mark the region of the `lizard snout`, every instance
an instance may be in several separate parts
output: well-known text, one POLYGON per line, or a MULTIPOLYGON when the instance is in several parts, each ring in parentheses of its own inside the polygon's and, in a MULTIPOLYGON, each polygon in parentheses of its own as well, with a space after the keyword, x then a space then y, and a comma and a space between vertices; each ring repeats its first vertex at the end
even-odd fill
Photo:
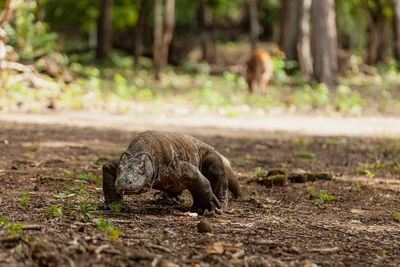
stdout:
POLYGON ((122 174, 118 176, 115 182, 115 188, 118 193, 122 193, 123 192, 126 194, 131 194, 140 193, 143 191, 142 189, 146 188, 147 181, 147 177, 137 174, 122 174))

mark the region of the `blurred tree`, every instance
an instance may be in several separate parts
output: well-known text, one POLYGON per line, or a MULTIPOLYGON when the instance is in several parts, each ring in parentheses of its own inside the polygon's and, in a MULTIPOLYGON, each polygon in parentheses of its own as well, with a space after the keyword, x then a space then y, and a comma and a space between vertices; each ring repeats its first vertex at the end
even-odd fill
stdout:
POLYGON ((259 27, 260 29, 259 22, 258 11, 257 0, 249 0, 249 8, 250 28, 250 39, 252 50, 256 49, 257 41, 258 43, 259 27))
POLYGON ((280 34, 279 45, 285 54, 287 59, 292 60, 297 60, 297 51, 296 47, 299 28, 299 15, 301 15, 299 11, 299 6, 302 1, 296 0, 283 0, 282 3, 280 17, 281 15, 280 22, 280 34))
POLYGON ((163 68, 167 65, 168 60, 168 56, 169 46, 172 39, 175 21, 175 0, 155 0, 154 7, 154 33, 153 56, 153 63, 155 70, 155 76, 156 80, 161 80, 161 72, 163 68), (165 2, 165 22, 163 22, 163 2, 165 2))
POLYGON ((397 61, 400 61, 400 0, 392 0, 392 4, 393 14, 394 18, 393 18, 394 38, 394 55, 397 61))
POLYGON ((312 2, 311 12, 312 30, 311 44, 313 57, 313 74, 315 79, 319 82, 323 82, 330 86, 336 85, 337 81, 338 64, 337 63, 337 36, 335 14, 335 0, 329 0, 323 1, 317 0, 312 2))
POLYGON ((308 80, 310 79, 313 73, 313 61, 311 52, 310 39, 310 32, 311 8, 312 0, 299 0, 298 13, 298 20, 299 28, 297 34, 297 52, 299 64, 302 73, 305 79, 308 80))
POLYGON ((375 64, 380 61, 385 62, 385 55, 388 49, 389 44, 390 34, 388 24, 389 12, 391 12, 390 8, 386 0, 378 0, 374 1, 368 1, 364 2, 364 7, 367 12, 368 25, 367 30, 367 44, 366 63, 370 65, 375 64))
POLYGON ((142 55, 143 42, 144 26, 145 14, 147 14, 147 12, 146 3, 149 1, 144 0, 140 0, 140 5, 138 13, 139 13, 138 20, 135 29, 135 37, 134 56, 134 60, 135 64, 138 64, 139 60, 142 55))
POLYGON ((98 17, 97 40, 97 50, 96 57, 99 59, 103 59, 108 57, 111 51, 112 47, 112 23, 111 19, 112 9, 113 0, 100 0, 100 16, 98 17))
POLYGON ((216 50, 213 33, 213 29, 214 21, 213 14, 211 8, 207 4, 207 0, 201 0, 198 7, 198 27, 201 34, 201 42, 203 56, 201 58, 209 63, 214 63, 216 59, 216 50))
POLYGON ((0 15, 0 74, 1 74, 3 70, 7 68, 7 55, 8 51, 7 46, 8 39, 7 34, 2 28, 2 25, 9 20, 12 14, 14 8, 12 4, 12 0, 7 0, 5 6, 0 15))

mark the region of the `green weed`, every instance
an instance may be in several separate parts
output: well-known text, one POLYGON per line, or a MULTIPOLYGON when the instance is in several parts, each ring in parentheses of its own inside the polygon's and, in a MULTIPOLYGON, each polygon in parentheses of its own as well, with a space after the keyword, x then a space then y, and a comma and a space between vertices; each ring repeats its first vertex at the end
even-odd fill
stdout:
POLYGON ((25 153, 24 156, 30 160, 33 160, 35 157, 35 155, 30 153, 25 153))
POLYGON ((76 208, 76 212, 83 215, 83 221, 85 222, 92 221, 92 216, 90 212, 93 211, 97 210, 97 205, 94 203, 83 202, 80 206, 76 208))
POLYGON ((359 168, 358 167, 357 173, 359 174, 366 175, 371 178, 373 178, 376 174, 373 172, 369 170, 362 170, 359 168))
POLYGON ((126 205, 123 201, 118 201, 120 202, 115 202, 109 205, 111 209, 115 212, 120 212, 128 209, 128 207, 126 205))
POLYGON ((301 146, 306 145, 308 144, 308 140, 304 139, 295 139, 294 141, 293 139, 293 144, 297 146, 301 146))
POLYGON ((393 214, 394 219, 398 222, 400 222, 400 211, 394 211, 393 214))
POLYGON ((314 153, 306 151, 297 151, 295 153, 294 151, 294 155, 297 157, 306 158, 313 158, 315 157, 314 153))
POLYGON ((77 177, 78 179, 86 181, 90 181, 95 179, 96 178, 94 174, 86 173, 88 174, 78 174, 77 177))
POLYGON ((10 222, 4 218, 0 217, 0 223, 2 223, 5 228, 6 228, 8 232, 8 236, 12 236, 19 235, 22 233, 23 224, 19 223, 16 223, 10 222))
POLYGON ((336 200, 336 197, 332 195, 327 193, 326 190, 322 190, 319 192, 319 196, 316 200, 315 198, 315 203, 319 208, 324 202, 328 202, 336 200))
POLYGON ((43 217, 59 217, 63 215, 62 208, 58 205, 53 205, 49 207, 48 210, 43 213, 43 217))
POLYGON ((65 186, 65 188, 63 189, 56 189, 56 192, 59 194, 59 198, 62 200, 72 194, 77 194, 78 196, 82 196, 85 192, 85 186, 83 182, 82 182, 69 186, 65 186))
POLYGON ((102 216, 100 216, 98 221, 95 224, 96 229, 98 229, 103 232, 108 231, 108 236, 114 240, 119 238, 119 235, 121 231, 122 230, 118 227, 113 226, 113 221, 111 220, 105 221, 107 220, 103 220, 102 216))
POLYGON ((255 171, 255 175, 258 177, 261 177, 265 172, 263 168, 259 167, 257 167, 255 171))
POLYGON ((23 206, 28 206, 29 204, 30 197, 29 196, 28 192, 25 192, 19 196, 20 201, 20 205, 23 206))

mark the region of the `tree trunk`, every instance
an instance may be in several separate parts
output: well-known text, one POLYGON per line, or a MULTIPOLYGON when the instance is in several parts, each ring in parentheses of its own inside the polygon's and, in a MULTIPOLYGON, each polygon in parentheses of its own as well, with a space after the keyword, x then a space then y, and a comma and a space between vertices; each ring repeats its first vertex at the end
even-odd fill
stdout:
POLYGON ((375 9, 367 4, 365 4, 367 12, 368 23, 367 34, 368 32, 366 63, 370 65, 374 65, 380 61, 385 61, 385 57, 389 44, 389 38, 390 34, 387 27, 386 22, 387 19, 383 11, 385 3, 381 0, 377 0, 376 3, 375 9))
POLYGON ((201 34, 201 38, 202 38, 201 42, 202 52, 203 54, 202 59, 210 63, 214 63, 216 59, 216 50, 212 32, 213 30, 213 17, 212 10, 207 6, 206 1, 202 0, 199 4, 198 23, 201 34))
POLYGON ((97 53, 96 57, 99 59, 103 59, 109 56, 112 48, 112 39, 111 35, 112 31, 112 21, 111 23, 112 6, 113 0, 101 0, 100 13, 98 20, 97 49, 97 53))
POLYGON ((297 40, 297 52, 300 68, 304 78, 309 81, 313 73, 313 61, 311 51, 310 31, 311 15, 311 6, 312 0, 299 0, 299 6, 298 10, 299 14, 298 16, 299 22, 299 26, 297 40))
POLYGON ((300 15, 298 11, 300 2, 302 2, 298 0, 283 0, 281 9, 280 30, 280 36, 279 45, 285 54, 287 59, 293 60, 297 59, 297 49, 296 51, 297 35, 299 26, 298 15, 300 15))
POLYGON ((175 0, 165 0, 165 21, 163 37, 162 46, 162 68, 165 68, 168 62, 168 54, 170 45, 173 35, 175 23, 175 0))
POLYGON ((392 0, 392 4, 393 14, 394 18, 393 18, 394 38, 394 55, 397 61, 400 61, 400 0, 392 0))
POLYGON ((162 62, 161 64, 162 36, 163 34, 162 29, 163 25, 162 18, 162 0, 155 0, 154 13, 154 30, 153 59, 153 63, 155 71, 155 76, 156 80, 160 80, 161 70, 162 62))
MULTIPOLYGON (((5 6, 0 15, 0 75, 2 72, 2 70, 6 68, 7 62, 7 43, 9 39, 8 40, 7 34, 1 27, 3 24, 9 20, 13 12, 14 6, 12 2, 12 0, 7 0, 5 6)), ((0 86, 1 84, 1 79, 0 81, 0 86)))
POLYGON ((257 0, 249 0, 249 10, 250 30, 250 38, 251 46, 252 50, 256 49, 257 44, 258 40, 259 30, 258 11, 257 4, 257 0))
POLYGON ((154 19, 154 35, 153 58, 153 63, 155 70, 155 76, 156 80, 161 80, 161 72, 163 68, 167 65, 168 59, 168 54, 169 48, 173 35, 174 26, 175 22, 175 0, 165 0, 165 24, 163 24, 163 18, 162 14, 163 8, 163 0, 155 0, 154 19))
POLYGON ((330 86, 337 85, 337 73, 338 69, 337 56, 337 35, 335 17, 335 0, 326 0, 324 1, 316 0, 312 2, 311 12, 312 28, 312 45, 314 78, 319 82, 323 82, 330 86))
POLYGON ((141 0, 140 3, 139 11, 139 15, 137 23, 135 30, 135 37, 134 56, 134 64, 137 65, 141 56, 142 56, 143 41, 144 27, 145 7, 146 0, 141 0))

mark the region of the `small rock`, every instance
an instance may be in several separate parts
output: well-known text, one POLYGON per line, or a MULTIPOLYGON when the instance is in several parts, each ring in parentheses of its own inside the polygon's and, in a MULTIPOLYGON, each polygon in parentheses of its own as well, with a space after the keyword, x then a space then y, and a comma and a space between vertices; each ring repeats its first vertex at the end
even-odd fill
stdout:
POLYGON ((175 232, 168 228, 165 228, 164 231, 165 234, 170 237, 176 237, 177 235, 175 232))
POLYGON ((199 232, 201 233, 205 233, 213 231, 212 230, 212 226, 211 224, 208 220, 204 219, 200 221, 197 226, 199 232))

